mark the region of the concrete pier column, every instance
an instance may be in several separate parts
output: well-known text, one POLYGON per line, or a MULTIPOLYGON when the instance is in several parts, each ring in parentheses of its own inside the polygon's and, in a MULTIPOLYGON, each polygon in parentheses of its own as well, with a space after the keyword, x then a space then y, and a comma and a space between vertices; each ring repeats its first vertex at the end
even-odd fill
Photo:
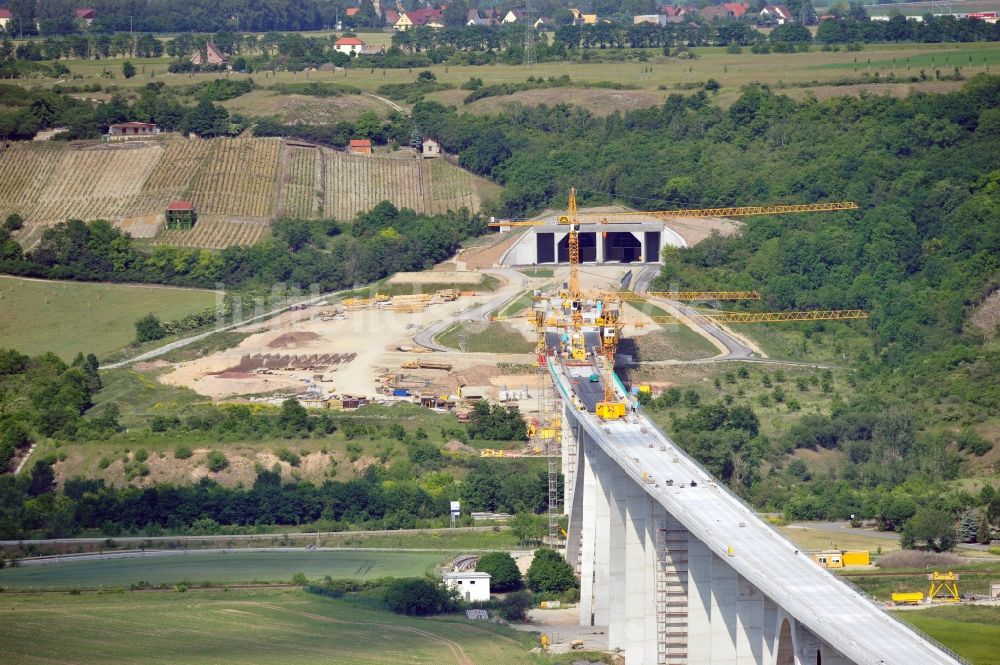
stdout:
POLYGON ((712 661, 712 581, 712 560, 714 555, 708 547, 694 536, 689 536, 688 548, 688 665, 710 665, 712 661))
POLYGON ((624 637, 626 658, 628 662, 640 664, 647 662, 643 659, 645 635, 645 617, 654 606, 648 604, 646 572, 647 568, 647 550, 652 551, 647 540, 647 524, 649 520, 649 505, 648 496, 640 485, 630 480, 626 485, 625 565, 624 637))
POLYGON ((737 622, 737 572, 718 556, 712 556, 712 610, 711 637, 712 645, 711 664, 716 665, 730 665, 736 662, 737 622))
MULTIPOLYGON (((598 598, 607 592, 606 588, 601 588, 599 594, 596 582, 596 562, 598 519, 597 519, 599 496, 603 494, 599 489, 594 466, 594 452, 595 445, 581 446, 582 458, 579 463, 582 486, 575 495, 580 500, 575 502, 572 517, 573 522, 579 521, 581 528, 580 563, 579 570, 581 584, 580 625, 603 625, 596 623, 595 608, 598 598)), ((575 562, 570 560, 571 566, 575 562)), ((570 551, 568 546, 567 555, 570 551)))
POLYGON ((603 484, 607 480, 606 494, 609 508, 608 557, 607 567, 608 573, 609 598, 608 631, 610 649, 626 648, 625 618, 627 571, 626 529, 627 515, 627 485, 632 483, 617 464, 608 464, 599 476, 603 484))
POLYGON ((586 440, 588 458, 592 460, 596 484, 594 511, 595 527, 594 548, 594 582, 593 625, 608 626, 610 622, 612 600, 610 566, 612 533, 616 534, 620 541, 622 527, 620 521, 616 532, 612 527, 612 498, 610 485, 614 471, 609 460, 597 445, 586 440))
POLYGON ((764 639, 763 635, 764 623, 763 594, 751 583, 741 576, 737 574, 737 615, 736 638, 736 665, 754 665, 765 662, 764 657, 764 639))

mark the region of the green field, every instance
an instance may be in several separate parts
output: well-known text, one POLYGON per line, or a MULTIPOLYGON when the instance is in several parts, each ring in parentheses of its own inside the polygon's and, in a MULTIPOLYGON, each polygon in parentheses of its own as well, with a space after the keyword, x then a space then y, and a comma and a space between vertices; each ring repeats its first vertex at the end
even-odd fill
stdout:
MULTIPOLYGON (((524 82, 529 76, 554 77, 569 75, 574 82, 614 81, 636 87, 635 91, 574 88, 537 91, 529 99, 538 104, 537 93, 551 93, 552 101, 580 102, 597 115, 654 104, 686 85, 714 79, 722 85, 716 101, 726 107, 739 96, 740 87, 750 82, 794 84, 832 82, 843 77, 870 74, 918 75, 921 68, 927 70, 930 81, 903 86, 884 84, 843 87, 842 94, 857 94, 858 89, 904 95, 909 87, 932 90, 944 84, 934 81, 934 68, 948 74, 954 66, 961 66, 963 75, 970 76, 1000 67, 1000 46, 989 43, 964 44, 869 44, 860 52, 824 52, 815 44, 809 53, 756 55, 748 51, 733 55, 721 47, 702 47, 690 49, 696 57, 690 60, 663 57, 659 49, 645 49, 646 62, 634 59, 617 62, 545 62, 526 67, 518 65, 458 66, 443 64, 429 67, 439 82, 457 86, 475 76, 487 84, 524 82), (629 100, 630 93, 643 91, 634 102, 629 100)), ((341 72, 256 72, 251 75, 227 73, 228 78, 250 76, 263 88, 282 83, 314 81, 345 83, 374 94, 384 84, 412 82, 417 73, 407 69, 351 69, 341 72)), ((115 79, 113 84, 122 89, 137 88, 157 79, 172 84, 190 84, 219 77, 218 73, 167 75, 168 58, 152 59, 132 58, 140 73, 131 80, 115 79)), ((64 61, 75 75, 80 74, 85 82, 108 83, 100 76, 104 70, 118 72, 121 60, 115 58, 107 60, 64 61)), ((257 94, 248 99, 226 103, 249 115, 274 113, 274 96, 257 94)), ((460 106, 467 91, 451 90, 431 94, 429 98, 460 106)), ((514 97, 488 98, 491 106, 496 102, 514 97)), ((111 98, 110 93, 96 93, 95 98, 111 98)))
POLYGON ((1000 607, 966 606, 960 607, 942 607, 925 610, 896 612, 895 616, 913 625, 968 660, 975 665, 1000 665, 1000 622, 1000 607))
POLYGON ((543 662, 527 653, 536 643, 532 635, 481 622, 475 623, 456 617, 417 619, 372 610, 294 590, 243 591, 204 591, 184 593, 138 593, 0 597, 0 621, 5 637, 0 643, 0 662, 7 664, 54 662, 89 664, 147 663, 282 664, 346 663, 364 665, 407 663, 437 665, 472 663, 479 665, 543 662))
POLYGON ((243 551, 182 553, 106 560, 64 561, 45 565, 28 565, 0 570, 0 587, 7 589, 27 589, 120 588, 144 581, 153 585, 187 582, 192 584, 211 583, 289 582, 295 573, 304 573, 309 580, 320 580, 325 576, 343 579, 370 579, 387 576, 398 577, 419 576, 431 571, 448 556, 432 552, 308 551, 299 546, 285 551, 243 551))
POLYGON ((437 336, 436 341, 442 345, 457 349, 461 348, 461 336, 466 333, 465 352, 516 353, 530 353, 534 351, 536 344, 514 329, 509 324, 502 322, 491 322, 485 325, 479 322, 461 322, 453 325, 437 336))
POLYGON ((211 291, 156 287, 138 287, 106 284, 42 281, 3 276, 0 281, 0 347, 12 348, 30 355, 51 351, 69 361, 77 352, 94 353, 100 358, 129 344, 135 337, 134 321, 152 311, 165 321, 177 319, 215 305, 217 294, 211 291))

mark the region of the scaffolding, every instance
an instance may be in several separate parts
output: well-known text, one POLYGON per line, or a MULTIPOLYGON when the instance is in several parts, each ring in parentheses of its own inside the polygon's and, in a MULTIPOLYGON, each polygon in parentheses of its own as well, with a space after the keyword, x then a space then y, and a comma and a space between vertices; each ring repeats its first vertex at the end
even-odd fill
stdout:
POLYGON ((537 375, 538 379, 536 391, 537 400, 538 422, 535 428, 533 447, 542 451, 547 457, 548 485, 548 544, 554 548, 561 544, 559 520, 562 514, 562 503, 559 494, 559 474, 561 458, 561 421, 557 407, 558 403, 554 390, 548 383, 546 355, 544 344, 544 331, 539 335, 539 349, 537 367, 537 375))
POLYGON ((688 652, 688 532, 680 523, 666 519, 657 530, 656 557, 656 587, 657 665, 686 665, 688 652))

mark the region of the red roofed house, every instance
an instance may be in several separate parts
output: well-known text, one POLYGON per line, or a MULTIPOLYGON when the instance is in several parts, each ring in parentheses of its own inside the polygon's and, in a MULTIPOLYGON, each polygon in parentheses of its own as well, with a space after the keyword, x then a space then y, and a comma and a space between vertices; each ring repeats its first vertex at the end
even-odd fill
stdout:
POLYGON ((442 11, 436 9, 426 8, 402 13, 394 25, 395 30, 401 32, 414 27, 424 26, 432 28, 444 28, 442 11))
POLYGON ((189 229, 193 227, 197 219, 197 215, 193 203, 186 201, 173 201, 168 204, 166 211, 166 229, 189 229))
POLYGON ((368 155, 372 155, 372 145, 370 139, 351 139, 348 146, 348 152, 351 154, 368 155))
POLYGON ((363 52, 366 44, 360 39, 356 37, 341 37, 334 43, 334 50, 347 55, 352 55, 363 52))
POLYGON ((400 17, 398 12, 394 10, 388 10, 388 9, 384 11, 384 17, 386 24, 390 25, 394 25, 398 21, 400 17))
POLYGON ((92 8, 78 8, 74 10, 74 17, 79 21, 84 22, 89 25, 96 17, 96 11, 92 8))
POLYGON ((12 14, 10 10, 5 8, 0 8, 0 29, 5 29, 10 22, 12 18, 12 14))
POLYGON ((128 140, 134 138, 150 138, 160 133, 156 123, 132 122, 110 124, 107 136, 107 141, 115 141, 128 140))
POLYGON ((205 46, 204 52, 200 49, 196 50, 190 60, 191 63, 200 66, 204 64, 213 65, 229 65, 229 60, 214 43, 208 42, 205 46), (205 58, 205 62, 203 64, 203 54, 205 58))
POLYGON ((345 12, 347 17, 352 17, 356 15, 359 11, 359 7, 348 7, 345 12))
POLYGON ((760 16, 763 20, 781 25, 793 22, 794 18, 791 12, 787 7, 779 5, 769 5, 760 11, 760 16))
POLYGON ((700 11, 700 15, 705 19, 710 21, 722 18, 741 18, 749 9, 749 3, 724 3, 720 5, 713 5, 705 8, 700 11))

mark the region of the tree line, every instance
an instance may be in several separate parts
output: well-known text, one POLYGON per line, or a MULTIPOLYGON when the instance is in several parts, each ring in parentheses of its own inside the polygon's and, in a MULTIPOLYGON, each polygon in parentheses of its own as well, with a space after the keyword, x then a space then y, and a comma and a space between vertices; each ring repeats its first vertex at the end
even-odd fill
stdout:
POLYGON ((129 236, 105 221, 85 222, 73 219, 47 229, 37 246, 28 253, 20 252, 13 240, 4 244, 6 254, 0 258, 0 272, 24 276, 91 281, 157 283, 196 287, 213 287, 219 283, 238 288, 265 288, 280 282, 302 290, 315 286, 324 291, 342 290, 357 284, 371 283, 399 271, 421 271, 453 255, 462 240, 485 232, 485 219, 466 210, 427 217, 384 201, 371 211, 359 214, 348 235, 340 233, 340 225, 331 221, 287 220, 276 224, 274 237, 249 247, 233 246, 220 251, 159 247, 148 253, 137 249, 129 236))

